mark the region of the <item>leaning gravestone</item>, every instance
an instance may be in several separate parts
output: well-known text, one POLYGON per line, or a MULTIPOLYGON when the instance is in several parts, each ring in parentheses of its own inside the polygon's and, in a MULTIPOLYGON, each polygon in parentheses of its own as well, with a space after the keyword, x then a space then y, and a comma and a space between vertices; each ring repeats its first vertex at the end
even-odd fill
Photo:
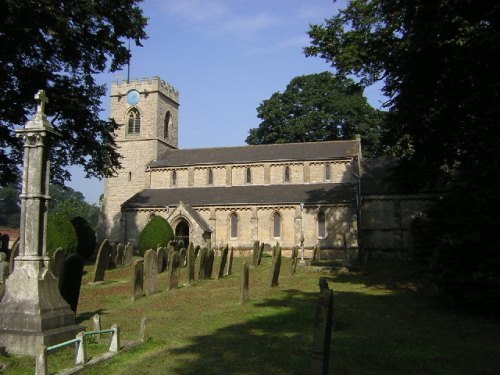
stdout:
POLYGON ((158 269, 158 273, 160 273, 164 272, 167 267, 167 262, 168 258, 166 248, 164 247, 159 247, 157 250, 157 259, 158 269))
POLYGON ((292 258, 290 274, 293 275, 296 273, 296 269, 298 261, 298 247, 294 246, 292 249, 292 251, 291 258, 292 258))
POLYGON ((215 252, 213 249, 209 249, 208 252, 207 259, 205 265, 205 278, 210 280, 212 277, 213 266, 215 258, 215 252))
POLYGON ((323 279, 323 286, 320 278, 320 286, 321 290, 318 299, 314 327, 311 369, 310 374, 318 374, 325 375, 329 373, 329 362, 331 339, 331 334, 333 326, 333 291, 329 289, 325 279, 323 279))
POLYGON ((266 245, 263 242, 260 246, 258 259, 258 263, 256 264, 260 265, 261 263, 263 253, 266 245))
POLYGON ((174 251, 171 258, 170 265, 168 273, 168 286, 167 290, 172 290, 177 288, 178 286, 179 281, 180 265, 180 256, 179 251, 174 251))
POLYGON ((222 252, 220 267, 219 268, 218 279, 220 279, 224 277, 224 272, 227 260, 229 250, 229 246, 227 244, 222 252))
POLYGON ((259 254, 260 250, 259 241, 255 241, 253 245, 253 249, 252 253, 253 257, 252 256, 253 261, 252 263, 254 267, 258 265, 259 254))
POLYGON ((72 310, 76 313, 77 309, 80 292, 82 278, 83 274, 84 262, 83 258, 77 254, 72 254, 64 261, 61 270, 59 280, 59 290, 62 296, 70 306, 72 310))
POLYGON ((109 261, 108 265, 108 269, 112 269, 116 268, 117 247, 117 245, 116 243, 112 243, 110 248, 109 261))
POLYGON ((133 250, 133 248, 131 244, 129 243, 125 246, 124 253, 124 265, 127 266, 132 264, 133 250))
POLYGON ((240 284, 240 304, 244 304, 248 299, 249 289, 249 267, 246 261, 245 261, 242 266, 242 270, 240 284))
POLYGON ((52 256, 53 260, 50 264, 51 266, 51 270, 54 275, 54 276, 59 277, 63 266, 66 259, 66 256, 64 252, 63 248, 59 248, 57 249, 56 249, 52 256))
POLYGON ((144 284, 145 294, 148 295, 156 293, 158 290, 158 269, 156 252, 152 249, 148 249, 144 254, 144 284))
POLYGON ((95 268, 93 283, 99 283, 104 281, 105 272, 108 268, 110 256, 109 256, 111 248, 108 240, 106 238, 101 244, 99 248, 96 261, 95 268))
POLYGON ((3 252, 0 252, 0 284, 4 284, 4 282, 7 278, 9 275, 9 262, 6 261, 7 257, 7 254, 3 252))
POLYGON ((188 279, 188 283, 193 283, 195 279, 195 252, 194 247, 192 242, 191 242, 188 247, 187 252, 187 263, 188 279))
POLYGON ((232 272, 233 256, 234 251, 233 246, 231 246, 229 255, 229 259, 228 261, 225 275, 227 276, 231 275, 232 272))
POLYGON ((132 301, 136 300, 143 297, 144 291, 143 287, 144 269, 144 261, 142 258, 134 261, 133 267, 132 296, 132 301))
POLYGON ((199 257, 199 264, 198 279, 199 281, 204 280, 205 280, 206 276, 206 266, 208 254, 208 252, 207 248, 203 247, 200 251, 199 257))
POLYGON ((125 248, 124 244, 120 243, 117 246, 116 262, 116 266, 118 267, 122 267, 124 264, 124 254, 125 248))
POLYGON ((270 280, 270 286, 273 287, 277 286, 279 277, 281 262, 281 247, 278 243, 275 247, 274 251, 274 255, 272 259, 271 275, 270 280))
POLYGON ((9 273, 12 274, 14 270, 15 262, 14 263, 15 258, 19 255, 19 240, 17 240, 13 246, 12 250, 10 254, 9 263, 9 273))

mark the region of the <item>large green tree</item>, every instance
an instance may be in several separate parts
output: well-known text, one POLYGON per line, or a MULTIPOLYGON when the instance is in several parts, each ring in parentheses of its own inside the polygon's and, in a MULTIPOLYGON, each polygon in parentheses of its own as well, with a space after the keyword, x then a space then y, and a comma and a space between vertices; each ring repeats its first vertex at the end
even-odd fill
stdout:
POLYGON ((246 140, 248 144, 262 144, 323 141, 346 139, 353 139, 357 133, 362 135, 364 155, 373 156, 381 152, 380 136, 383 113, 371 107, 364 96, 362 87, 350 79, 346 78, 338 78, 328 71, 316 74, 312 74, 296 77, 288 84, 284 93, 276 92, 268 99, 263 101, 257 109, 258 117, 263 120, 257 128, 250 129, 250 133, 246 140))
POLYGON ((24 125, 35 109, 33 96, 40 89, 45 89, 50 102, 47 108, 48 118, 62 135, 56 142, 51 153, 53 173, 52 178, 61 182, 69 177, 66 167, 72 164, 82 165, 88 176, 110 176, 119 165, 119 158, 111 133, 117 124, 99 119, 101 97, 106 93, 105 86, 96 84, 94 75, 107 70, 114 71, 126 64, 131 54, 127 47, 127 40, 134 40, 136 44, 147 37, 144 30, 147 21, 138 5, 143 0, 116 0, 112 1, 72 0, 63 1, 53 0, 5 0, 1 2, 0 23, 0 85, 2 89, 0 100, 0 185, 15 180, 18 173, 17 167, 21 161, 21 143, 13 132, 15 126, 24 125))
POLYGON ((495 176, 500 167, 500 75, 498 60, 500 45, 500 3, 492 0, 475 1, 471 0, 352 0, 343 10, 320 25, 313 25, 310 29, 311 45, 305 49, 306 55, 320 56, 327 60, 341 76, 354 75, 359 77, 361 84, 370 84, 382 79, 384 93, 388 98, 387 130, 384 143, 391 145, 394 154, 402 157, 399 180, 407 183, 432 186, 438 181, 446 182, 448 190, 430 212, 428 220, 420 224, 419 232, 429 237, 424 242, 435 280, 464 299, 471 300, 471 296, 485 305, 498 305, 500 298, 500 238, 494 234, 500 225, 498 213, 500 209, 499 180, 495 176))

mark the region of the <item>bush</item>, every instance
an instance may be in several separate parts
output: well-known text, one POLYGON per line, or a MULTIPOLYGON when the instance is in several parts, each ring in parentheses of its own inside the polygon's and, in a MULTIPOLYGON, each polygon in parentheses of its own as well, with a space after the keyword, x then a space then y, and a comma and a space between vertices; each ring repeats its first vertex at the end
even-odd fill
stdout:
POLYGON ((78 243, 78 238, 77 233, 69 218, 66 214, 54 212, 48 214, 47 231, 47 239, 46 246, 47 254, 51 256, 59 247, 63 248, 66 255, 77 253, 78 243))
POLYGON ((71 222, 76 232, 78 240, 78 244, 77 253, 85 259, 89 259, 96 247, 96 238, 95 233, 88 221, 82 217, 79 216, 72 219, 71 222))
POLYGON ((143 255, 147 249, 156 249, 158 245, 166 247, 169 241, 173 240, 174 238, 173 230, 167 221, 163 218, 159 216, 153 216, 148 224, 147 224, 139 235, 138 242, 139 249, 143 255))

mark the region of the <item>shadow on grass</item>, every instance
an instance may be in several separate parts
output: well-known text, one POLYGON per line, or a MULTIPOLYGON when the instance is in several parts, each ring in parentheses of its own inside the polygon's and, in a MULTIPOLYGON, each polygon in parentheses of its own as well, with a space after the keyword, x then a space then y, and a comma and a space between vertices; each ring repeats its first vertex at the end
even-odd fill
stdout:
POLYGON ((103 312, 106 310, 102 309, 98 309, 94 311, 90 311, 81 313, 77 313, 75 318, 76 324, 79 324, 88 320, 92 319, 92 317, 96 314, 102 315, 106 315, 107 313, 103 312))

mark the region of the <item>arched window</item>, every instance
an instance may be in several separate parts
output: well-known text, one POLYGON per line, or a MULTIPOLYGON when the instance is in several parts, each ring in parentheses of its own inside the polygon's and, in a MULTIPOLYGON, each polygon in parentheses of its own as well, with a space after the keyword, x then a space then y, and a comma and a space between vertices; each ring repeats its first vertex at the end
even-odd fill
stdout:
POLYGON ((277 212, 276 211, 273 215, 273 237, 276 238, 282 237, 281 236, 281 215, 277 212))
POLYGON ((213 172, 211 168, 210 167, 207 171, 207 183, 208 185, 212 185, 213 183, 213 172))
POLYGON ((140 133, 141 121, 140 114, 138 110, 136 108, 132 108, 128 113, 128 117, 127 121, 128 127, 128 133, 131 134, 138 134, 140 133))
POLYGON ((331 179, 331 169, 330 164, 325 164, 325 181, 330 181, 331 179))
POLYGON ((237 238, 238 234, 238 218, 237 214, 233 212, 230 216, 230 234, 231 238, 237 238))
POLYGON ((289 166, 285 166, 284 173, 284 182, 290 182, 290 170, 289 166))
POLYGON ((326 236, 326 216, 324 212, 325 211, 319 211, 317 215, 318 231, 318 237, 321 238, 325 238, 326 236))
POLYGON ((166 115, 165 113, 164 124, 164 133, 163 135, 164 139, 168 139, 169 138, 170 122, 171 116, 170 111, 167 111, 166 115))
POLYGON ((177 184, 177 175, 176 170, 173 170, 172 173, 171 184, 172 186, 176 186, 177 184))
POLYGON ((249 184, 252 182, 251 168, 249 167, 247 167, 246 170, 246 183, 249 184))

